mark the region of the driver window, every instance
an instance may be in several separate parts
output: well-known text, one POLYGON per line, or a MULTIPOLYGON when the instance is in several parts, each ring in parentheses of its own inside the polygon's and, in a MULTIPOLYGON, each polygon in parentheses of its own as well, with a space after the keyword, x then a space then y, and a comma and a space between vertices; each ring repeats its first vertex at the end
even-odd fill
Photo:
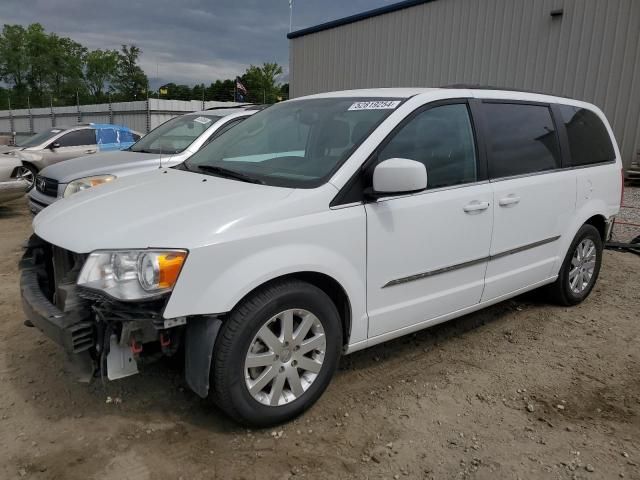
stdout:
POLYGON ((69 147, 91 145, 96 145, 96 137, 94 129, 83 129, 70 132, 64 135, 54 142, 57 143, 62 147, 69 147))
POLYGON ((378 162, 391 158, 404 158, 418 161, 424 164, 427 170, 428 189, 438 188, 473 182, 477 180, 475 147, 472 128, 466 104, 451 104, 428 109, 420 113, 403 126, 379 153, 378 162))

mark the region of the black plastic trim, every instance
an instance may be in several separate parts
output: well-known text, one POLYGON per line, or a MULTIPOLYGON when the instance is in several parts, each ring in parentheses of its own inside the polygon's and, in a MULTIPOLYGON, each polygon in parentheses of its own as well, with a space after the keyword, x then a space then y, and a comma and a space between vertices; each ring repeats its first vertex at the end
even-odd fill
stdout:
POLYGON ((420 273, 392 280, 383 285, 381 288, 385 288, 411 282, 460 269, 465 268, 486 262, 498 259, 553 242, 561 238, 559 235, 528 244, 512 249, 492 255, 444 267, 434 270, 420 273))

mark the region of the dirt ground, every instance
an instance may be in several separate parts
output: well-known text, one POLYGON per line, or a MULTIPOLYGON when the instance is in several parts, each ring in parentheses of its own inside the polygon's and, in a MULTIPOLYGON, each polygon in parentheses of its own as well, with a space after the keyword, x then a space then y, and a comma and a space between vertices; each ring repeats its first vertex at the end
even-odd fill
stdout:
MULTIPOLYGON (((540 294, 529 294, 448 323, 344 358, 338 374, 319 403, 300 419, 276 429, 250 431, 240 428, 186 388, 179 367, 168 362, 148 366, 140 375, 104 386, 98 381, 90 385, 75 383, 63 371, 63 352, 37 330, 24 327, 19 297, 17 262, 21 254, 20 245, 30 232, 30 218, 22 200, 0 207, 0 479, 298 479, 396 479, 403 478, 466 479, 640 479, 640 256, 607 250, 600 279, 592 295, 582 305, 568 309, 548 305, 540 294)), ((636 188, 626 191, 638 198, 636 188)))

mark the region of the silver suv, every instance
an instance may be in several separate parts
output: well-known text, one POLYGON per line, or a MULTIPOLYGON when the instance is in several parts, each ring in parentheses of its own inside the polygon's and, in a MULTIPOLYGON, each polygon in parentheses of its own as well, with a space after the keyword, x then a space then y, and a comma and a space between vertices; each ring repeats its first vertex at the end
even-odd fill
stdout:
MULTIPOLYGON (((141 134, 121 125, 90 123, 84 123, 73 126, 57 126, 38 133, 19 143, 16 148, 8 149, 2 153, 2 157, 12 157, 21 161, 22 167, 19 176, 28 182, 28 189, 32 188, 36 174, 44 168, 59 162, 80 156, 94 154, 98 152, 126 149, 141 138, 141 134)), ((0 163, 4 162, 0 158, 0 163)))
POLYGON ((262 108, 256 105, 242 105, 244 106, 214 108, 173 118, 157 127, 126 150, 82 157, 43 169, 36 179, 36 188, 32 189, 29 195, 29 206, 32 213, 36 214, 44 208, 61 198, 69 196, 79 191, 112 181, 117 178, 151 170, 160 166, 169 167, 181 163, 225 131, 262 108))

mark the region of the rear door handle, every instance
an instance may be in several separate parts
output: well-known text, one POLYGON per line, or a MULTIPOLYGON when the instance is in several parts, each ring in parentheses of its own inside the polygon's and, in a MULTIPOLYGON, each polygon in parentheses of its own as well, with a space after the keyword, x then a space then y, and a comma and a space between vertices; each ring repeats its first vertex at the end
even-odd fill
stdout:
POLYGON ((488 209, 490 205, 488 201, 482 201, 484 202, 476 201, 472 201, 472 202, 464 206, 463 209, 466 213, 470 213, 474 212, 481 211, 488 209))
POLYGON ((519 203, 520 201, 520 197, 516 195, 512 194, 511 194, 506 197, 500 199, 499 201, 499 205, 504 207, 514 205, 519 203))

